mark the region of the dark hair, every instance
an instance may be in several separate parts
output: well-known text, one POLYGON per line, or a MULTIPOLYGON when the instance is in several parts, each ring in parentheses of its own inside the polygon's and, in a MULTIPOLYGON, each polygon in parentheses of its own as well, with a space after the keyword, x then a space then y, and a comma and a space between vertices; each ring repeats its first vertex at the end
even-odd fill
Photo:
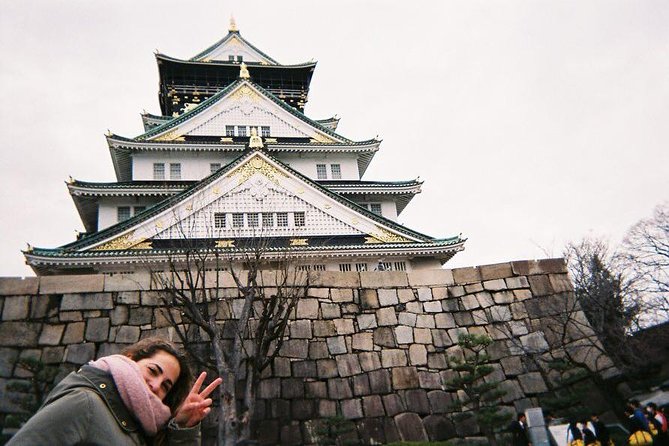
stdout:
POLYGON ((525 414, 521 412, 521 414, 520 412, 517 416, 517 420, 522 420, 520 419, 526 417, 526 415, 525 414))
POLYGON ((180 370, 179 376, 166 396, 163 402, 168 406, 173 414, 185 398, 190 390, 193 382, 193 375, 188 363, 185 355, 171 342, 158 337, 150 337, 142 340, 123 349, 121 353, 135 361, 152 357, 159 351, 167 353, 176 358, 179 364, 180 370))

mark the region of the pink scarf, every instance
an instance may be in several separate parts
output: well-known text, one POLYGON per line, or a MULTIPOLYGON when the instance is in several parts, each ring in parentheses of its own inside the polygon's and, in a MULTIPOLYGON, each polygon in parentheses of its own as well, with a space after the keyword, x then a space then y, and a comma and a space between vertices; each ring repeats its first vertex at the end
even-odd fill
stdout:
POLYGON ((166 425, 171 415, 170 409, 154 394, 150 390, 145 382, 140 369, 136 362, 124 355, 110 355, 88 363, 89 365, 111 373, 114 382, 124 404, 140 423, 147 434, 153 436, 166 425))

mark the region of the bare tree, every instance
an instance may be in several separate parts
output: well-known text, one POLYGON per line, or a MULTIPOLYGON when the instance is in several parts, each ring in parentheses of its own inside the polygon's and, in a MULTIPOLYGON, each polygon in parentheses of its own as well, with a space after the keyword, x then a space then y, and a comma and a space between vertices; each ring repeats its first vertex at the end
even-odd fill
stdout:
POLYGON ((637 288, 644 294, 640 304, 644 306, 644 317, 642 321, 644 325, 650 325, 669 320, 669 201, 655 207, 652 218, 641 220, 628 231, 622 245, 622 257, 629 271, 634 274, 637 288))
POLYGON ((299 298, 305 296, 309 286, 309 275, 291 266, 286 259, 274 258, 270 261, 267 257, 269 240, 257 237, 244 249, 212 249, 193 247, 182 249, 170 257, 165 271, 153 273, 154 287, 160 290, 164 313, 188 351, 198 363, 216 372, 224 379, 219 392, 218 430, 218 444, 229 446, 237 444, 238 440, 251 438, 251 421, 255 413, 256 392, 261 374, 272 362, 282 346, 287 325, 299 298))

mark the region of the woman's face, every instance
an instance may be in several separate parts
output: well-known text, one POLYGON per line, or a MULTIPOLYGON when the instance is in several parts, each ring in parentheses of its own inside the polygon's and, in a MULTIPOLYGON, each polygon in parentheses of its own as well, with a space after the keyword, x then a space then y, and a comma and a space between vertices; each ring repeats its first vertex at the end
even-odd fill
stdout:
POLYGON ((139 366, 145 381, 150 390, 162 401, 169 392, 172 387, 177 380, 180 374, 180 367, 177 358, 162 350, 158 350, 153 356, 136 361, 139 366))

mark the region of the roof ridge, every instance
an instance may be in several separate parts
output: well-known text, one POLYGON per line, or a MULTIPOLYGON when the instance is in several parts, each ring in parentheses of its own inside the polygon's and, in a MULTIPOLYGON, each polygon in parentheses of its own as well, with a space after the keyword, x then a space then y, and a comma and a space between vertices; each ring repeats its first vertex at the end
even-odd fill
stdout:
POLYGON ((229 31, 228 34, 218 41, 204 50, 192 57, 189 61, 201 61, 197 59, 201 59, 218 47, 222 45, 233 37, 239 38, 242 42, 250 47, 272 63, 280 65, 277 61, 256 47, 250 42, 241 36, 241 33, 238 31, 229 31))

